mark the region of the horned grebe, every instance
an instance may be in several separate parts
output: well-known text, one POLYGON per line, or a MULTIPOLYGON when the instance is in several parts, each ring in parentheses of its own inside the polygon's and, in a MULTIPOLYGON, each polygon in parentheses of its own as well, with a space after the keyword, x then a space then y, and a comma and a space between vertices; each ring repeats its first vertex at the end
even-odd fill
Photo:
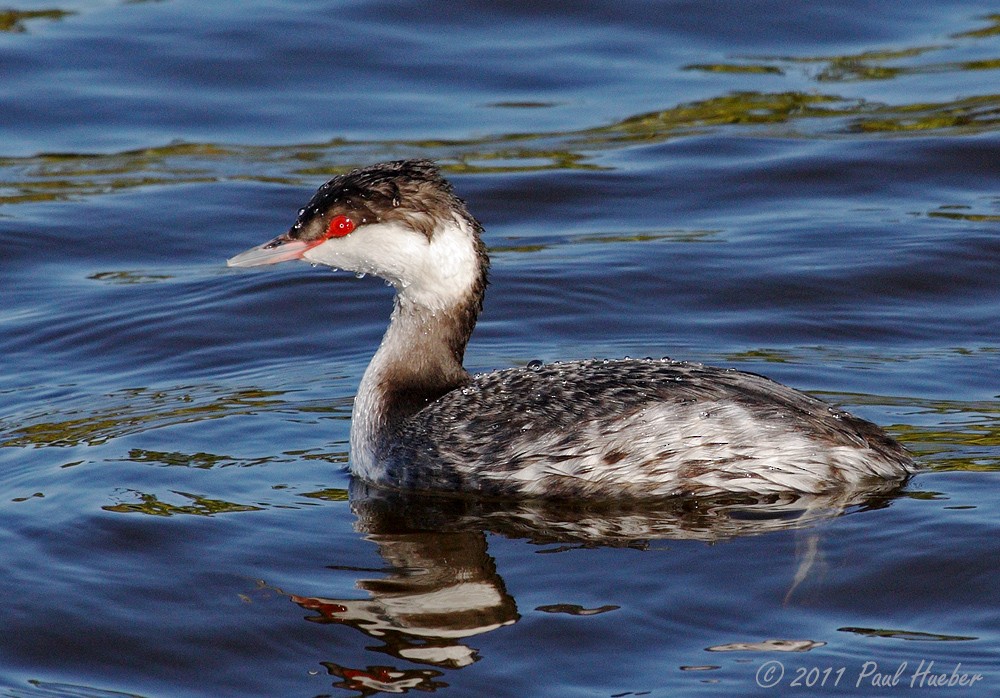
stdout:
POLYGON ((353 410, 350 441, 352 474, 374 484, 409 490, 473 492, 491 496, 590 497, 650 497, 687 494, 802 492, 815 494, 856 486, 870 479, 902 480, 915 469, 906 451, 875 425, 759 375, 669 360, 589 360, 507 369, 470 377, 462 365, 465 349, 482 307, 489 263, 479 224, 431 161, 409 160, 374 165, 335 177, 321 186, 285 234, 228 260, 229 266, 246 267, 297 259, 381 277, 395 287, 394 309, 385 336, 361 380, 353 410))

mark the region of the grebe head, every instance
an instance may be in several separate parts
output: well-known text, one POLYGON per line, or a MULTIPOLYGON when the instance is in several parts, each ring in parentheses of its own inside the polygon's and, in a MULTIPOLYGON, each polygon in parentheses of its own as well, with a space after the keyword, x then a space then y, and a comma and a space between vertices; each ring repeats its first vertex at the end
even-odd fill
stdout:
POLYGON ((488 263, 481 237, 482 229, 440 173, 436 165, 428 160, 406 160, 375 165, 338 176, 321 186, 286 233, 228 260, 229 267, 248 267, 299 259, 359 273, 377 275, 393 285, 403 300, 438 311, 470 300, 480 304, 488 263))

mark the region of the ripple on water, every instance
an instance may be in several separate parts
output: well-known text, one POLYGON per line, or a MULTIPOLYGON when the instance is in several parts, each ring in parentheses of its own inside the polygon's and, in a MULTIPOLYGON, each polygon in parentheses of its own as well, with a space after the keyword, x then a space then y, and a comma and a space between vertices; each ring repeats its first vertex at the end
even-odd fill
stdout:
POLYGON ((781 661, 789 681, 799 667, 935 664, 989 675, 963 695, 988 695, 996 684, 998 519, 993 501, 1000 456, 996 381, 998 100, 1000 18, 965 2, 792 2, 772 0, 722 13, 706 3, 662 8, 595 1, 560 10, 529 4, 385 7, 362 0, 326 12, 290 3, 257 3, 236 14, 223 4, 178 2, 0 11, 6 92, 0 162, 0 544, 6 565, 0 693, 13 696, 305 695, 398 693, 417 689, 457 695, 746 694, 764 662, 781 661), (358 164, 407 156, 435 157, 484 224, 494 263, 486 307, 467 357, 476 371, 588 357, 669 356, 761 372, 884 425, 914 451, 924 469, 903 488, 808 500, 673 500, 642 507, 498 502, 351 491, 345 470, 352 395, 391 309, 391 292, 378 281, 296 266, 241 272, 223 266, 233 254, 285 230, 319 183, 358 164))

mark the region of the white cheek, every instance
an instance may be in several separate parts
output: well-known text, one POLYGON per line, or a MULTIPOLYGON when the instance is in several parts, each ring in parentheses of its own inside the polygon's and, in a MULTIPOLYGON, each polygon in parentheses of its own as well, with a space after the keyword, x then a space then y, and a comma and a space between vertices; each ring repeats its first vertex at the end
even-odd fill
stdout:
POLYGON ((430 308, 445 308, 464 299, 478 272, 474 237, 466 222, 456 219, 438 227, 430 242, 424 235, 398 223, 373 224, 361 227, 345 237, 331 239, 304 252, 303 259, 345 270, 376 275, 388 281, 408 300, 430 308))
POLYGON ((399 288, 408 286, 420 269, 427 256, 427 240, 421 235, 397 223, 367 225, 344 237, 330 239, 302 254, 305 260, 345 270, 380 276, 399 288))

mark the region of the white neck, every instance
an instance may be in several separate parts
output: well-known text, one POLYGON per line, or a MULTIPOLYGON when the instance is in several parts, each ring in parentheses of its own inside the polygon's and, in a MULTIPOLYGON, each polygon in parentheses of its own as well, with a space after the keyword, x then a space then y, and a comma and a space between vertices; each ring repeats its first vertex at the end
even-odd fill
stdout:
POLYGON ((359 386, 353 410, 351 433, 352 470, 360 476, 377 481, 378 452, 400 422, 443 394, 468 382, 469 378, 462 365, 465 349, 481 305, 485 282, 485 266, 478 249, 479 242, 468 222, 459 217, 437 227, 429 240, 423 234, 407 230, 402 236, 398 224, 366 226, 340 242, 366 231, 369 238, 361 241, 365 251, 359 260, 346 245, 320 244, 311 259, 347 269, 380 275, 395 286, 397 293, 388 329, 359 386))

